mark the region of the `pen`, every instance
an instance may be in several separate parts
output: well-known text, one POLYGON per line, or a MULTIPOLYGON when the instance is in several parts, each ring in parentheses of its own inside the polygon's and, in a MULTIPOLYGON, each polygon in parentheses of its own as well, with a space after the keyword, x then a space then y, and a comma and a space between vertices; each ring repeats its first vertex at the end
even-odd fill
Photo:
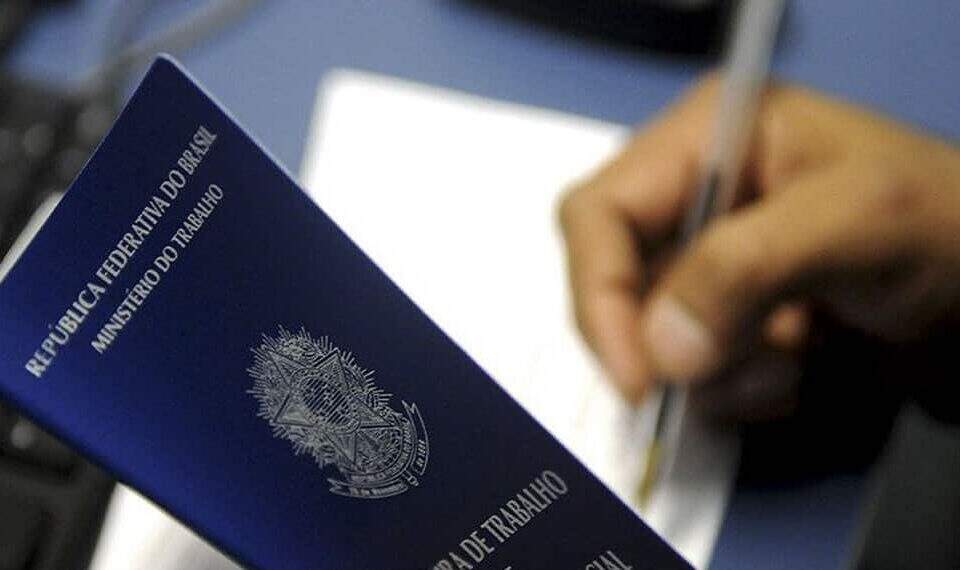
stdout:
MULTIPOLYGON (((784 0, 743 0, 739 6, 728 45, 722 78, 722 91, 702 183, 684 220, 679 236, 681 246, 689 244, 712 218, 725 212, 732 205, 750 141, 784 6, 784 0)), ((686 399, 684 392, 667 384, 663 389, 653 434, 647 453, 647 461, 638 490, 639 503, 642 509, 647 509, 654 488, 662 473, 667 449, 676 438, 675 433, 679 428, 686 399)))

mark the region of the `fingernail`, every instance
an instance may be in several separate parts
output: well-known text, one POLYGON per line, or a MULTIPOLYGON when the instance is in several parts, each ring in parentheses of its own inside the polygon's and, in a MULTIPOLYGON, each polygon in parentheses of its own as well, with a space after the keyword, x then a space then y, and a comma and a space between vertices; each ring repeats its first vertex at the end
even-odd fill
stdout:
POLYGON ((714 361, 716 352, 713 338, 709 330, 680 303, 669 295, 664 295, 653 301, 644 322, 644 338, 650 357, 656 365, 658 372, 673 380, 689 381, 701 376, 710 368, 714 361))
POLYGON ((625 342, 611 342, 606 345, 606 350, 602 360, 607 373, 614 382, 618 390, 630 401, 640 401, 644 393, 644 372, 638 358, 635 340, 633 343, 625 342))

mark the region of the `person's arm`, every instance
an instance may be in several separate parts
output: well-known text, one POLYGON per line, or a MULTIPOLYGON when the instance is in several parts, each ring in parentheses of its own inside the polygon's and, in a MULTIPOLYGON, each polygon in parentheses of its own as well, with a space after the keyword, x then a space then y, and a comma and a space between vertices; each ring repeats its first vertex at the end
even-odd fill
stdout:
POLYGON ((655 380, 694 385, 723 375, 730 403, 742 415, 764 418, 789 407, 797 352, 808 335, 811 305, 852 327, 892 342, 921 338, 935 328, 951 327, 960 313, 960 152, 955 146, 864 110, 798 87, 772 86, 765 95, 737 209, 713 223, 683 252, 672 251, 669 244, 702 175, 706 142, 717 97, 717 81, 707 77, 679 102, 642 129, 614 160, 565 195, 559 212, 566 241, 576 316, 581 331, 617 386, 629 399, 640 400, 655 380), (756 374, 757 369, 774 370, 772 374, 756 374))

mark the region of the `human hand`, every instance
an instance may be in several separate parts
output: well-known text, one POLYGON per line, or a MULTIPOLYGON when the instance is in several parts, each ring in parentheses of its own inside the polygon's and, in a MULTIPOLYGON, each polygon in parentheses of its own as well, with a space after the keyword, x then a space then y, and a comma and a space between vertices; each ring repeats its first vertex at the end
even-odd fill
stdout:
POLYGON ((847 325, 889 341, 921 337, 932 327, 955 318, 960 304, 960 151, 947 143, 855 107, 800 88, 775 85, 765 92, 735 211, 711 223, 698 238, 681 252, 671 251, 671 240, 700 182, 718 94, 718 80, 707 77, 674 106, 640 131, 614 160, 565 195, 560 208, 578 327, 619 389, 630 399, 639 400, 656 381, 695 385, 723 377, 724 390, 710 397, 725 398, 737 414, 761 419, 787 411, 796 383, 796 355, 808 335, 809 307, 814 306, 847 325))

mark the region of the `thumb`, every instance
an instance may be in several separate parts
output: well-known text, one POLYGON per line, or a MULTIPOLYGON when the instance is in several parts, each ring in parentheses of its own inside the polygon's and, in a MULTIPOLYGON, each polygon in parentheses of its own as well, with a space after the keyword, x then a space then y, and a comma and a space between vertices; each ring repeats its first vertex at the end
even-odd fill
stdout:
POLYGON ((674 263, 652 292, 640 325, 642 348, 659 377, 669 382, 690 382, 707 377, 721 367, 740 338, 754 338, 764 317, 779 301, 812 292, 832 270, 879 262, 897 247, 898 216, 870 215, 870 207, 883 206, 884 185, 866 180, 862 170, 836 168, 805 176, 768 198, 713 222, 674 263))

